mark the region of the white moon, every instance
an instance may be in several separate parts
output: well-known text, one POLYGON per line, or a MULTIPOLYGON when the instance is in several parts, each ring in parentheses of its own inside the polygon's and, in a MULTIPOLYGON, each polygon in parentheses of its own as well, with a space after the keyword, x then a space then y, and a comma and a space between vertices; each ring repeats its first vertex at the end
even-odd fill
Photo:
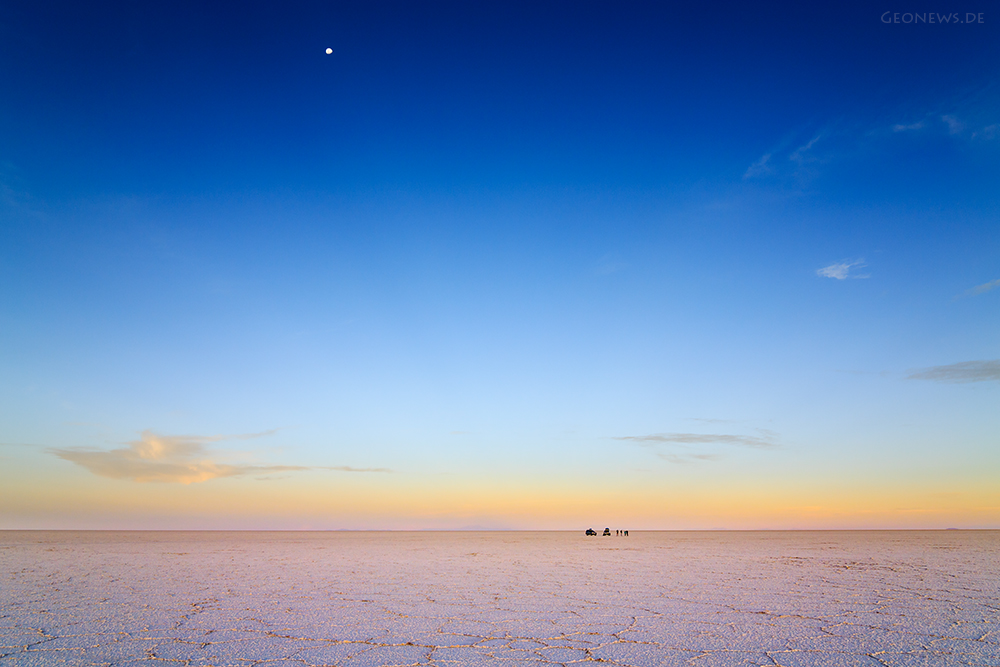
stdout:
POLYGON ((331 48, 326 48, 325 52, 328 54, 328 55, 333 53, 333 49, 331 48))

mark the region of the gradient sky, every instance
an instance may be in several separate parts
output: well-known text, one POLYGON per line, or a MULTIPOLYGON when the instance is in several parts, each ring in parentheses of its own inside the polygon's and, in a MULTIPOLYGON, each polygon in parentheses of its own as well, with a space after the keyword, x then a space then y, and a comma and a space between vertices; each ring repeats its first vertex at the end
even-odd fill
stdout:
POLYGON ((785 3, 763 8, 706 3, 572 2, 67 3, 17 0, 0 4, 0 528, 877 528, 1000 527, 1000 14, 993 3, 785 3))

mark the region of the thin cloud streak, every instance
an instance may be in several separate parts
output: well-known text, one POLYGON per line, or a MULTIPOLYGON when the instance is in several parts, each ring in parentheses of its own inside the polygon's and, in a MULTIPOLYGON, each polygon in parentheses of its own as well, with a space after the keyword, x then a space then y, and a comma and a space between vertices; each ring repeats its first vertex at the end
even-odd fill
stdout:
POLYGON ((773 170, 769 163, 772 153, 766 153, 758 160, 749 166, 743 176, 744 180, 760 176, 766 175, 773 172, 773 170))
POLYGON ((948 126, 949 134, 958 134, 963 130, 965 126, 956 116, 949 114, 941 115, 941 120, 948 126))
POLYGON ((861 268, 867 266, 863 258, 848 262, 840 262, 815 270, 818 276, 830 278, 838 280, 853 279, 861 279, 870 277, 870 274, 850 275, 850 271, 854 268, 861 268))
POLYGON ((714 461, 719 460, 723 457, 715 454, 688 454, 684 455, 668 452, 657 452, 657 456, 662 459, 671 463, 680 464, 689 464, 695 461, 714 461))
POLYGON ((203 436, 161 436, 147 430, 140 433, 140 439, 126 443, 127 447, 108 450, 98 450, 78 448, 53 448, 49 450, 55 456, 83 467, 95 475, 109 478, 139 482, 158 482, 188 484, 203 482, 217 478, 319 469, 353 472, 390 472, 382 468, 354 468, 347 466, 315 467, 290 465, 255 465, 231 464, 214 461, 204 444, 224 440, 246 440, 273 434, 276 430, 250 434, 203 436))
POLYGON ((743 181, 758 180, 780 184, 800 193, 807 182, 818 176, 822 165, 847 160, 863 159, 891 136, 897 142, 930 134, 945 136, 954 141, 994 141, 1000 134, 1000 124, 995 122, 995 89, 991 83, 968 94, 956 97, 926 111, 922 117, 911 115, 896 122, 885 118, 851 121, 833 119, 817 131, 801 128, 794 130, 747 168, 742 177, 743 181))
POLYGON ((947 365, 935 366, 917 370, 908 375, 906 379, 915 380, 923 380, 946 383, 966 383, 996 381, 1000 381, 1000 359, 996 360, 983 360, 963 362, 947 365))
POLYGON ((971 137, 972 139, 993 140, 1000 134, 1000 124, 992 124, 972 133, 971 137))
POLYGON ((81 466, 98 476, 142 482, 168 482, 186 484, 202 482, 217 478, 232 477, 255 473, 264 473, 309 470, 306 466, 254 466, 219 464, 209 461, 189 463, 173 463, 162 461, 150 461, 134 457, 134 449, 119 449, 107 451, 86 451, 53 449, 52 453, 60 458, 81 466))
POLYGON ((1000 287, 1000 279, 996 279, 969 289, 963 293, 963 296, 976 296, 993 290, 1000 287))
POLYGON ((805 144, 799 147, 789 155, 789 160, 799 163, 800 165, 806 160, 805 153, 807 152, 822 138, 823 134, 818 134, 805 144))
POLYGON ((759 429, 763 436, 755 436, 724 434, 666 433, 637 436, 625 436, 612 438, 617 440, 634 442, 646 446, 669 444, 682 445, 694 445, 723 444, 741 446, 759 449, 772 449, 777 448, 774 438, 775 434, 770 431, 759 429))
POLYGON ((636 436, 620 436, 612 439, 629 442, 654 449, 657 457, 670 463, 679 464, 688 464, 700 461, 716 461, 725 458, 722 454, 710 451, 703 451, 705 447, 713 445, 726 445, 769 450, 779 448, 775 440, 778 434, 765 429, 757 429, 759 436, 728 434, 680 433, 664 433, 636 436))

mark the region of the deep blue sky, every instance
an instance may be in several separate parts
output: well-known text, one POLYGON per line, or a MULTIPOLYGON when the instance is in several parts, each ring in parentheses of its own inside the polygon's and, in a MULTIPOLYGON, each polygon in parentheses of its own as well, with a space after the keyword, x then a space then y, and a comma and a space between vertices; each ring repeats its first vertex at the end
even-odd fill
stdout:
POLYGON ((4 153, 31 187, 52 196, 113 192, 187 195, 252 188, 331 191, 385 185, 416 188, 578 186, 673 187, 740 176, 747 164, 795 131, 808 133, 823 125, 914 121, 944 105, 988 96, 1000 55, 992 25, 884 25, 869 3, 769 7, 624 3, 295 3, 290 7, 261 4, 43 3, 7 3, 3 11, 4 153), (330 45, 336 52, 325 59, 319 45, 330 45))
MULTIPOLYGON (((346 475, 354 497, 400 487, 426 505, 362 510, 330 497, 316 526, 561 526, 572 524, 581 471, 606 470, 610 511, 647 527, 837 525, 1000 525, 1000 499, 983 480, 1000 471, 996 440, 1000 339, 1000 37, 994 5, 777 4, 767 7, 619 2, 527 3, 3 3, 0 8, 0 452, 16 479, 31 480, 40 495, 5 499, 8 525, 147 525, 115 516, 104 492, 149 507, 187 507, 184 495, 150 500, 138 470, 204 465, 183 443, 149 455, 149 437, 193 435, 214 468, 204 486, 241 482, 249 494, 267 466, 388 468, 389 474, 275 470, 269 489, 317 475, 346 475), (533 490, 496 487, 460 506, 419 484, 437 472, 472 483, 498 471, 533 490), (712 504, 753 477, 774 490, 747 519, 712 504), (890 481, 874 515, 851 506, 851 483, 890 481), (885 24, 885 11, 956 14, 963 24, 885 24), (513 499, 558 487, 551 509, 517 510, 513 499), (77 497, 57 502, 44 489, 77 484, 77 497), (124 448, 102 467, 84 456, 124 448), (258 440, 204 438, 272 431, 258 440), (64 503, 92 508, 77 516, 64 503)), ((178 508, 156 514, 160 525, 233 525, 225 512, 204 520, 178 508)), ((244 525, 304 526, 292 500, 280 519, 244 525)))

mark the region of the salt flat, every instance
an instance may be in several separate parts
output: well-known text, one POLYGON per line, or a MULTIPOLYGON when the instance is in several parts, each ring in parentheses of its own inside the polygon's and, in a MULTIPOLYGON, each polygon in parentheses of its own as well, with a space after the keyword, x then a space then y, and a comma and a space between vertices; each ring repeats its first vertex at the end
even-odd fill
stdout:
POLYGON ((466 665, 563 664, 592 661, 621 665, 762 665, 899 666, 1000 665, 1000 531, 868 532, 632 532, 630 537, 586 537, 580 533, 497 532, 491 533, 0 532, 0 665, 124 665, 140 663, 199 665, 466 665))

